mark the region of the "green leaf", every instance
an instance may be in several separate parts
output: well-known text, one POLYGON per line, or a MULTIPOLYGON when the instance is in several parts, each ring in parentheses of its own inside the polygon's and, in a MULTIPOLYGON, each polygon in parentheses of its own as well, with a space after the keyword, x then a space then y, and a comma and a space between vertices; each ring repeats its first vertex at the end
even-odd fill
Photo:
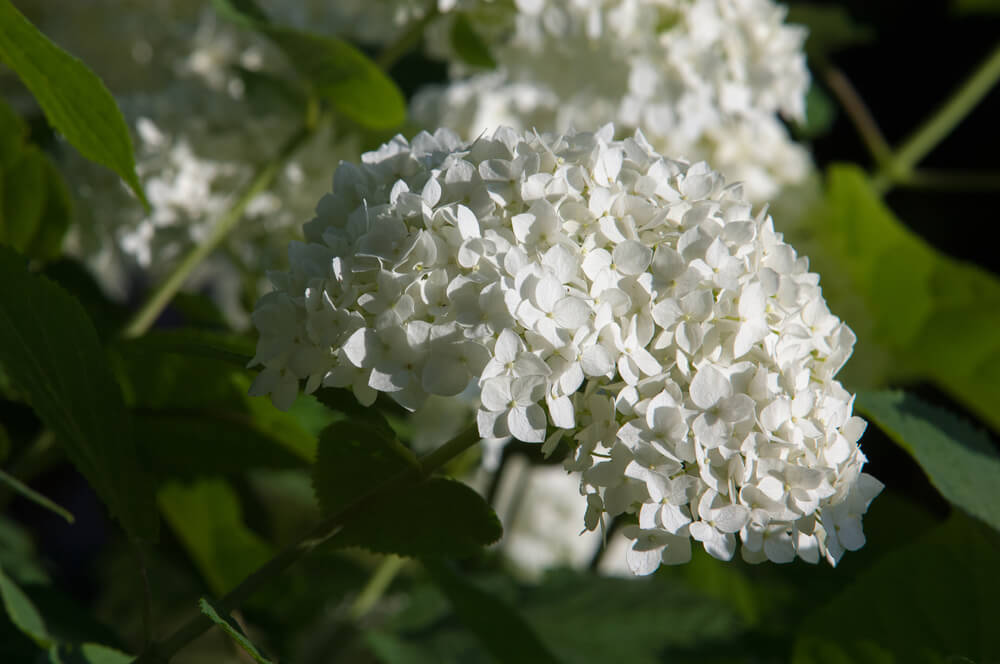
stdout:
POLYGON ((428 556, 465 557, 480 552, 482 548, 499 540, 503 531, 499 519, 482 497, 464 483, 444 478, 433 478, 411 488, 390 495, 367 510, 363 517, 350 522, 324 546, 332 548, 355 546, 365 548, 378 553, 390 553, 413 557, 428 556))
POLYGON ((165 518, 189 554, 214 594, 222 595, 235 587, 253 571, 271 557, 272 549, 264 540, 245 525, 238 497, 228 483, 223 480, 198 480, 191 484, 171 483, 160 489, 158 496, 160 508, 165 518))
POLYGON ((1000 431, 1000 334, 1000 281, 993 274, 939 252, 900 223, 872 189, 864 173, 855 166, 835 165, 829 169, 825 201, 794 244, 810 256, 811 266, 823 275, 822 286, 831 310, 844 318, 859 336, 855 359, 847 364, 844 374, 858 384, 877 385, 892 381, 930 379, 971 408, 987 422, 1000 431))
POLYGON ((41 33, 7 0, 0 0, 0 56, 18 75, 34 96, 52 126, 59 131, 87 158, 108 167, 121 176, 148 209, 148 204, 136 174, 131 140, 126 123, 113 98, 99 78, 80 61, 56 46, 41 33))
POLYGON ((794 125, 796 136, 808 140, 817 138, 829 132, 836 118, 837 111, 835 103, 823 89, 814 81, 809 87, 806 97, 806 115, 803 123, 794 125))
POLYGON ((251 417, 237 413, 216 413, 206 410, 180 413, 139 413, 134 417, 136 437, 142 456, 148 467, 154 469, 157 476, 167 478, 188 478, 221 474, 238 473, 251 468, 304 468, 312 461, 302 450, 292 450, 278 438, 261 429, 251 417))
POLYGON ((72 198, 64 179, 50 159, 45 157, 42 163, 45 186, 44 201, 38 226, 30 241, 25 248, 25 253, 32 257, 47 261, 57 258, 61 253, 63 241, 72 219, 72 198))
POLYGON ((409 469, 416 470, 418 466, 415 456, 397 441, 388 425, 369 420, 348 420, 334 423, 321 432, 316 462, 313 472, 313 484, 322 512, 332 514, 342 509, 379 485, 409 469))
POLYGON ((876 33, 871 27, 857 23, 843 6, 829 6, 811 3, 797 3, 789 8, 786 21, 790 23, 804 25, 809 29, 805 48, 810 58, 823 57, 852 46, 868 42, 874 39, 876 33))
POLYGON ((103 645, 91 643, 85 643, 80 645, 61 645, 58 649, 58 654, 50 660, 53 664, 130 664, 135 658, 133 656, 103 645))
POLYGON ((337 38, 319 35, 275 25, 269 22, 265 13, 250 0, 214 0, 215 8, 228 18, 265 35, 282 50, 299 73, 312 87, 317 95, 331 104, 336 111, 365 128, 379 130, 396 128, 406 120, 406 102, 402 93, 393 81, 369 58, 353 46, 337 38))
POLYGON ((50 510, 63 518, 70 523, 74 523, 74 518, 72 514, 45 496, 39 493, 19 480, 0 469, 0 483, 5 484, 18 493, 46 509, 50 510))
POLYGON ((245 336, 226 332, 219 332, 190 328, 163 330, 152 330, 141 337, 124 342, 133 352, 147 354, 155 353, 180 355, 191 358, 196 357, 222 361, 240 369, 245 368, 254 355, 254 342, 245 336))
POLYGON ((13 623, 19 630, 30 638, 41 648, 48 648, 52 643, 52 638, 48 632, 44 620, 34 605, 24 592, 0 569, 0 595, 6 612, 13 623))
POLYGON ((856 407, 916 460, 934 485, 948 501, 1000 531, 1000 457, 988 436, 949 412, 924 402, 914 395, 900 392, 862 392, 857 396, 856 407))
POLYGON ((126 529, 135 536, 155 539, 158 524, 153 491, 144 469, 139 463, 128 413, 124 406, 120 389, 109 369, 104 352, 91 322, 78 302, 46 278, 29 273, 20 257, 6 249, 0 248, 0 325, 0 362, 16 387, 25 394, 43 422, 54 432, 67 455, 126 529))
POLYGON ((451 44, 456 53, 463 62, 472 66, 490 69, 496 68, 497 64, 484 41, 476 31, 466 15, 461 13, 454 14, 450 35, 451 44))
POLYGON ((0 99, 0 242, 32 257, 48 260, 58 256, 64 235, 69 226, 72 210, 70 195, 61 175, 46 155, 36 146, 27 142, 28 132, 23 120, 6 104, 0 99))
POLYGON ((28 146, 4 174, 2 204, 0 211, 0 240, 16 250, 23 253, 39 229, 45 204, 45 156, 34 146, 28 146))
POLYGON ((207 599, 203 598, 199 600, 199 606, 203 614, 207 616, 238 644, 241 648, 249 654, 252 659, 260 664, 271 664, 271 660, 267 659, 247 637, 234 619, 227 615, 223 617, 207 599))
POLYGON ((952 10, 958 14, 1000 14, 1000 0, 952 0, 952 10))
POLYGON ((448 563, 429 559, 425 564, 426 570, 437 586, 448 598, 458 618, 470 631, 474 633, 490 653, 500 662, 525 662, 542 663, 559 661, 525 618, 506 602, 483 590, 461 576, 448 563))
POLYGON ((996 638, 996 625, 1000 624, 1000 605, 995 601, 1000 592, 1000 577, 996 573, 997 550, 1000 545, 1000 536, 957 512, 949 521, 908 545, 886 556, 858 576, 832 601, 808 616, 798 631, 792 664, 861 663, 906 664, 971 660, 977 662, 997 661, 1000 657, 1000 642, 996 638))

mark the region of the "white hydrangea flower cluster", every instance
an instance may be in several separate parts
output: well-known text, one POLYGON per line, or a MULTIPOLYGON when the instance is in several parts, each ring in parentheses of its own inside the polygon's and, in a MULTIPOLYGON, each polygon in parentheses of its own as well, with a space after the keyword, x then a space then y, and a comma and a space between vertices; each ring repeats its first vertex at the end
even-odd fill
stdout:
POLYGON ((775 230, 763 211, 754 218, 741 190, 703 163, 689 164, 661 157, 640 133, 619 142, 609 124, 598 132, 549 137, 502 128, 469 144, 447 130, 419 134, 410 144, 400 136, 363 158, 360 166, 343 163, 305 232, 307 242, 289 246, 290 271, 271 274, 275 290, 260 300, 252 318, 261 333, 254 362, 264 366, 250 390, 285 409, 295 398, 302 379, 308 392, 322 385, 350 388, 364 405, 383 391, 407 408, 416 409, 429 395, 458 395, 474 379, 481 389, 478 428, 484 438, 509 436, 553 448, 561 437, 574 446, 566 468, 580 472, 588 504, 586 527, 595 530, 606 516, 638 514, 638 523, 625 531, 634 542, 628 561, 637 574, 689 558, 692 537, 718 558, 731 559, 739 539, 747 560, 837 559, 862 545, 861 516, 882 485, 860 471, 865 459, 857 444, 866 423, 851 415, 853 398, 834 378, 855 343, 853 332, 827 309, 815 274, 775 230))
MULTIPOLYGON (((784 24, 785 8, 768 0, 517 0, 509 31, 498 29, 497 8, 490 2, 480 12, 485 18, 476 25, 491 44, 498 70, 472 75, 460 62, 453 67, 454 83, 425 90, 414 99, 413 115, 425 127, 448 126, 470 140, 488 128, 506 124, 516 128, 558 132, 613 122, 626 134, 639 127, 660 152, 693 160, 706 160, 731 180, 739 178, 752 202, 772 199, 781 187, 802 181, 812 169, 807 151, 792 140, 778 116, 802 120, 808 79, 803 48, 805 28, 784 24)), ((430 43, 448 44, 446 34, 430 43)), ((459 59, 445 48, 445 54, 452 62, 459 59)))

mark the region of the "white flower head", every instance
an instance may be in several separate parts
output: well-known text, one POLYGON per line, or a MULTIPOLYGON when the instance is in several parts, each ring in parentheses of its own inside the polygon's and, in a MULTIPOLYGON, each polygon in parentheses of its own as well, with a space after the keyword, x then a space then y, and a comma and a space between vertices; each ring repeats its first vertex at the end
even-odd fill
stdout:
POLYGON ((483 438, 513 437, 524 442, 569 441, 568 469, 581 472, 589 529, 621 514, 635 514, 639 525, 625 531, 635 543, 628 559, 637 574, 689 559, 692 539, 717 558, 731 559, 740 543, 745 559, 831 561, 864 543, 860 519, 882 484, 860 471, 865 459, 857 444, 865 424, 851 415, 853 397, 837 383, 829 366, 848 357, 854 338, 826 308, 817 278, 762 213, 754 217, 739 185, 729 185, 706 165, 670 160, 653 151, 641 133, 619 141, 606 126, 597 132, 547 136, 501 128, 468 144, 446 130, 394 141, 364 156, 360 165, 343 164, 305 231, 307 243, 291 245, 289 271, 272 276, 276 291, 262 299, 253 318, 261 334, 255 361, 264 367, 252 390, 287 405, 290 381, 350 387, 364 404, 381 391, 412 411, 430 395, 452 396, 473 382, 480 390, 477 424, 483 438))
POLYGON ((779 117, 802 120, 808 80, 804 50, 805 28, 784 23, 785 9, 771 0, 541 0, 516 3, 505 13, 498 4, 480 0, 477 11, 470 14, 499 66, 495 72, 472 72, 448 47, 447 20, 431 27, 442 33, 428 42, 437 48, 437 55, 452 62, 452 83, 420 92, 414 100, 414 117, 427 127, 448 126, 470 139, 501 123, 523 129, 562 131, 613 122, 627 134, 640 128, 659 152, 695 160, 705 159, 731 179, 743 181, 746 194, 756 202, 772 198, 781 187, 802 181, 811 170, 807 151, 791 140, 779 117))

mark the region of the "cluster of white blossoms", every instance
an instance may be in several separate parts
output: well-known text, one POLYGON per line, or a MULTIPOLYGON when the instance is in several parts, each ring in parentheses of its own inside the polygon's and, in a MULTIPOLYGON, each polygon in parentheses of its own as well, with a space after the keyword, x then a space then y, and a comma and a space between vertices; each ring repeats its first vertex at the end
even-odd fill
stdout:
MULTIPOLYGON (((177 7, 188 3, 169 2, 136 9, 124 16, 140 16, 160 29, 147 28, 131 51, 145 53, 151 42, 158 47, 143 61, 117 67, 124 71, 147 68, 158 84, 119 93, 118 102, 133 132, 138 172, 151 207, 148 213, 112 172, 89 163, 72 150, 65 150, 64 171, 77 199, 82 222, 73 226, 67 251, 85 259, 108 293, 124 297, 135 274, 160 280, 180 255, 207 237, 220 216, 263 163, 274 156, 303 123, 304 110, 272 92, 260 95, 247 84, 267 85, 266 76, 284 73, 284 59, 261 38, 225 23, 210 11, 182 12, 177 7)), ((208 291, 232 324, 242 327, 248 322, 245 295, 264 274, 258 267, 282 261, 285 243, 299 235, 302 222, 312 215, 312 203, 328 189, 337 158, 356 158, 360 153, 357 137, 336 138, 327 129, 301 149, 279 174, 272 186, 253 200, 239 226, 226 240, 225 248, 200 266, 187 287, 208 291)))
MULTIPOLYGON (((448 126, 469 140, 489 128, 502 125, 553 132, 596 127, 612 121, 626 135, 638 127, 661 153, 710 162, 729 179, 743 181, 746 195, 755 202, 771 199, 781 187, 802 181, 812 169, 806 149, 792 141, 779 116, 801 121, 809 79, 803 49, 805 28, 784 24, 785 8, 767 0, 515 0, 516 11, 505 26, 496 3, 481 3, 483 7, 467 14, 489 43, 498 70, 471 75, 455 54, 445 53, 454 63, 452 84, 425 89, 413 102, 413 116, 425 127, 448 126)), ((448 44, 446 34, 430 43, 448 44)))
POLYGON ((305 231, 306 242, 290 244, 288 271, 269 274, 275 289, 260 300, 251 318, 261 334, 253 363, 264 365, 250 390, 285 409, 297 396, 301 380, 309 392, 321 385, 350 388, 364 405, 383 391, 408 409, 418 408, 429 395, 458 395, 474 380, 481 390, 477 427, 484 438, 512 437, 553 449, 561 439, 572 445, 566 468, 582 472, 581 490, 587 501, 586 528, 595 529, 608 517, 636 514, 639 522, 624 530, 634 543, 627 559, 637 574, 689 559, 691 538, 717 558, 731 559, 739 539, 746 560, 836 560, 864 543, 860 518, 882 484, 860 471, 865 459, 857 444, 866 423, 851 415, 853 399, 833 377, 851 353, 855 335, 826 308, 817 279, 763 213, 754 216, 740 189, 702 163, 690 164, 661 157, 640 133, 620 141, 609 124, 597 132, 550 137, 503 128, 465 144, 449 130, 392 140, 354 165, 343 162, 305 231))

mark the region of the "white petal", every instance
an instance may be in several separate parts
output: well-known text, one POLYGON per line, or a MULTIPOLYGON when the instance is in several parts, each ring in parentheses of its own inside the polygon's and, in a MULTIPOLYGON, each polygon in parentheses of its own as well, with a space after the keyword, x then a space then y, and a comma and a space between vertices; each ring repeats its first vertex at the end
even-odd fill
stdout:
POLYGON ((612 355, 603 345, 597 344, 587 348, 582 352, 580 361, 583 370, 586 375, 592 377, 599 376, 603 376, 609 373, 614 368, 614 361, 612 355))
POLYGON ((512 401, 511 388, 511 378, 506 376, 500 376, 488 379, 483 383, 480 397, 483 407, 490 411, 506 411, 512 401))
POLYGON ((471 210, 462 204, 457 207, 457 224, 461 235, 463 239, 476 238, 481 237, 481 231, 479 221, 471 210))
POLYGON ((705 365, 697 373, 690 384, 690 393, 692 400, 698 408, 708 409, 716 405, 721 399, 731 396, 733 392, 733 388, 728 378, 713 366, 705 365))
POLYGON ((652 259, 653 253, 652 249, 637 241, 628 240, 615 246, 613 253, 613 260, 617 270, 625 275, 637 275, 643 273, 649 265, 652 259))
POLYGON ((372 356, 372 350, 378 342, 374 330, 367 328, 358 328, 348 339, 343 346, 344 354, 350 362, 359 368, 370 368, 376 360, 372 356))
POLYGON ((506 411, 499 411, 495 412, 479 409, 477 412, 477 423, 479 434, 482 438, 504 438, 510 435, 507 426, 507 415, 506 411))
POLYGON ((552 313, 555 321, 560 327, 571 330, 575 330, 583 326, 589 318, 592 311, 590 306, 582 299, 575 297, 564 297, 556 303, 552 313))
POLYGON ((545 440, 546 418, 543 410, 537 403, 527 406, 519 406, 512 409, 508 415, 507 424, 511 435, 523 442, 541 443, 545 440))
POLYGON ((637 551, 633 548, 629 548, 626 553, 626 561, 629 569, 634 575, 641 576, 645 576, 651 574, 657 570, 660 564, 662 554, 660 549, 656 549, 645 551, 637 551))
POLYGON ((565 429, 572 429, 575 425, 575 413, 571 399, 567 396, 555 398, 548 396, 547 403, 550 417, 554 426, 565 429))
POLYGON ((749 519, 750 511, 744 506, 736 504, 723 507, 714 515, 713 520, 719 531, 725 533, 734 533, 742 529, 749 519))

